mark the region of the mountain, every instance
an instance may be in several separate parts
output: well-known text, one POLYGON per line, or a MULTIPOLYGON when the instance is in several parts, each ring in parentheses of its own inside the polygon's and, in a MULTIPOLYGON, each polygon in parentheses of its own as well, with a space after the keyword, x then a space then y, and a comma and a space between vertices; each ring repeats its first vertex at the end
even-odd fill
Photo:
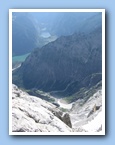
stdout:
POLYGON ((69 132, 71 135, 71 132, 101 132, 103 128, 102 111, 102 49, 102 17, 101 13, 21 13, 13 13, 13 22, 15 30, 13 34, 15 33, 16 43, 15 49, 13 49, 13 54, 16 55, 20 54, 22 56, 14 57, 15 60, 22 61, 15 64, 15 66, 12 70, 12 132, 69 132), (37 47, 33 47, 29 48, 34 43, 37 47), (26 53, 29 51, 33 51, 25 55, 21 54, 26 53), (23 44, 18 46, 18 42, 23 44))
POLYGON ((51 32, 56 34, 59 38, 59 36, 64 36, 71 35, 75 33, 83 32, 84 33, 88 33, 95 29, 96 28, 100 26, 101 26, 102 20, 102 14, 98 12, 99 13, 80 12, 82 13, 71 13, 67 12, 69 13, 61 13, 57 15, 56 20, 55 18, 51 28, 51 32))
POLYGON ((54 35, 59 36, 57 37, 71 35, 76 32, 81 32, 81 31, 85 33, 86 32, 93 31, 91 30, 100 25, 101 25, 102 15, 101 13, 97 12, 91 12, 93 13, 87 12, 59 12, 45 12, 43 13, 29 13, 33 18, 32 20, 36 28, 37 28, 39 27, 39 31, 43 31, 48 32, 52 35, 54 35))
POLYGON ((102 17, 101 13, 92 13, 88 12, 82 13, 63 13, 55 13, 57 12, 49 13, 26 13, 28 12, 22 13, 14 12, 12 16, 12 42, 13 56, 17 56, 22 55, 29 53, 38 47, 41 47, 52 41, 56 40, 58 37, 62 36, 66 36, 71 35, 75 33, 82 32, 87 34, 88 33, 100 26, 101 26, 101 21, 102 17))
MULTIPOLYGON (((34 49, 37 47, 40 47, 48 43, 49 42, 54 41, 57 37, 53 35, 51 36, 49 32, 47 31, 45 27, 46 27, 43 23, 42 19, 41 18, 39 14, 37 19, 30 13, 20 13, 14 12, 12 16, 12 42, 13 56, 17 56, 22 55, 29 53, 34 49)), ((47 28, 49 26, 48 24, 47 28)))
POLYGON ((63 97, 64 96, 69 96, 77 92, 82 88, 84 87, 89 88, 95 85, 101 80, 102 64, 102 31, 101 27, 98 27, 88 34, 80 33, 76 33, 72 35, 68 36, 62 36, 56 40, 50 43, 49 43, 41 48, 39 48, 32 52, 27 58, 24 63, 22 63, 21 67, 14 71, 13 72, 13 83, 17 85, 26 89, 35 89, 42 90, 44 91, 53 93, 55 95, 63 97))

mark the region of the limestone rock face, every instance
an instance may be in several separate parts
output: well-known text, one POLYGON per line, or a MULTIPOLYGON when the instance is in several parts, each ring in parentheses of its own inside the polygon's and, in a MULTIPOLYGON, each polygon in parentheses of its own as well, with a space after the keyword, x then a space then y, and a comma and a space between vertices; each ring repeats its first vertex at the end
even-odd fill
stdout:
POLYGON ((72 131, 69 118, 69 115, 65 114, 65 115, 54 105, 48 102, 34 96, 30 96, 26 93, 20 90, 17 86, 13 85, 12 94, 12 131, 15 132, 70 132, 72 131), (68 119, 69 121, 69 122, 67 121, 68 119), (56 114, 58 115, 55 115, 56 114), (67 124, 69 125, 66 125, 67 124))

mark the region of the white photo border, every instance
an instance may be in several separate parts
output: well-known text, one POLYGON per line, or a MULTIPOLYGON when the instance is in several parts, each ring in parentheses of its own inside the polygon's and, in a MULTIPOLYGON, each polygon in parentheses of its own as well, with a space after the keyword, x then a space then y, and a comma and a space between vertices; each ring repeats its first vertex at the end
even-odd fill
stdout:
POLYGON ((105 9, 9 9, 9 135, 105 135, 105 9), (102 127, 102 131, 100 132, 12 132, 12 13, 15 12, 102 12, 102 96, 103 94, 102 101, 102 115, 103 113, 102 119, 102 123, 103 123, 102 127))

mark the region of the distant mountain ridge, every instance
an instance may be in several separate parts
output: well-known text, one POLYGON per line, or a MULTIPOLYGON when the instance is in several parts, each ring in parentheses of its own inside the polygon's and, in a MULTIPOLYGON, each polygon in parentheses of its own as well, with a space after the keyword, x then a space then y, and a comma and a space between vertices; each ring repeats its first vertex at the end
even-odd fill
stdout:
POLYGON ((35 48, 40 47, 41 47, 61 36, 66 36, 81 32, 86 33, 86 34, 92 31, 98 27, 101 26, 101 17, 102 17, 101 13, 49 13, 13 13, 12 26, 12 42, 13 56, 17 56, 26 54, 32 52, 35 48), (48 38, 45 36, 43 36, 44 34, 48 36, 48 38))
POLYGON ((95 29, 99 27, 100 26, 101 26, 102 21, 102 17, 101 13, 80 13, 80 15, 79 15, 76 13, 62 13, 64 14, 59 14, 55 20, 53 25, 52 28, 52 33, 53 31, 56 35, 61 36, 66 36, 71 35, 75 33, 81 33, 81 32, 86 34, 93 31, 95 29))

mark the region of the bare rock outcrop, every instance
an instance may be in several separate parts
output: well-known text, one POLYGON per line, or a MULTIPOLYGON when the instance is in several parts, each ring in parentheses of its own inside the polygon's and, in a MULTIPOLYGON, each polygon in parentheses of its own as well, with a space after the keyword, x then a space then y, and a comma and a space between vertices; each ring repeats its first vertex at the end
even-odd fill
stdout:
POLYGON ((31 96, 19 89, 18 88, 17 86, 13 85, 12 94, 12 132, 70 132, 72 131, 71 126, 69 115, 67 113, 63 115, 63 112, 62 112, 54 105, 48 102, 34 96, 31 96))
POLYGON ((12 132, 101 132, 103 127, 102 120, 102 90, 97 90, 97 92, 85 102, 82 101, 84 100, 77 100, 73 105, 72 109, 68 112, 62 112, 58 107, 53 104, 41 99, 37 97, 28 95, 27 93, 19 89, 17 86, 13 85, 12 90, 12 132))
POLYGON ((97 90, 96 94, 95 92, 85 103, 83 99, 80 100, 80 99, 75 102, 70 112, 71 121, 72 121, 73 130, 78 132, 97 132, 102 131, 102 115, 103 117, 102 112, 102 90, 100 89, 101 90, 97 90))
POLYGON ((57 112, 57 110, 53 110, 53 114, 61 120, 67 125, 71 128, 72 128, 72 123, 71 122, 70 115, 68 113, 64 113, 58 110, 57 112))

